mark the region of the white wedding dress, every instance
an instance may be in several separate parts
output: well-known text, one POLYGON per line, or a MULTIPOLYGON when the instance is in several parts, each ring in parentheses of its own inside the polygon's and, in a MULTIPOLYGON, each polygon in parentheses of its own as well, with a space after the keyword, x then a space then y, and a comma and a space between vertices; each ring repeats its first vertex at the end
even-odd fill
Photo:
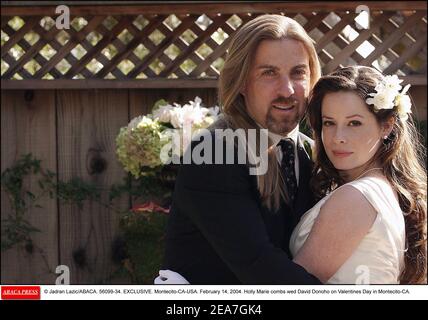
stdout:
MULTIPOLYGON (((371 228, 354 252, 327 282, 329 284, 398 284, 400 274, 404 266, 405 240, 405 228, 404 217, 398 202, 394 195, 392 187, 382 178, 373 176, 371 177, 364 177, 346 184, 355 188, 361 192, 377 212, 377 216, 371 228)), ((322 206, 335 191, 334 191, 321 200, 303 215, 299 223, 293 232, 290 241, 290 249, 293 256, 300 250, 307 238, 318 215, 322 206)))

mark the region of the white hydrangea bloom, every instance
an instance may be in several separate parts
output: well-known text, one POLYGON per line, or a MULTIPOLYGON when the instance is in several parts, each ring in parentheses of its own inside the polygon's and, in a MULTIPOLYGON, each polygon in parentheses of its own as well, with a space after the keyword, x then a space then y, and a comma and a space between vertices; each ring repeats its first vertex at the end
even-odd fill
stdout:
POLYGON ((182 109, 177 107, 178 108, 173 108, 171 111, 170 118, 170 122, 174 128, 180 128, 183 126, 184 118, 183 111, 182 109))
POLYGON ((202 100, 197 96, 194 101, 189 101, 189 103, 183 106, 176 103, 172 105, 163 100, 159 100, 156 104, 152 114, 139 116, 132 119, 126 127, 122 127, 116 139, 117 153, 118 158, 125 170, 129 172, 136 178, 144 174, 143 170, 147 167, 154 168, 161 166, 166 163, 171 152, 162 153, 163 148, 169 144, 178 146, 172 149, 172 155, 181 156, 186 147, 191 141, 192 136, 197 133, 199 129, 207 128, 218 119, 219 107, 208 108, 202 107, 202 100))
POLYGON ((135 129, 138 125, 143 119, 146 116, 139 116, 134 118, 133 118, 128 125, 127 128, 129 130, 135 129))
POLYGON ((169 105, 160 106, 158 109, 154 110, 153 115, 155 119, 157 118, 160 122, 164 122, 166 123, 170 122, 171 118, 171 112, 174 108, 173 106, 168 104, 169 105))

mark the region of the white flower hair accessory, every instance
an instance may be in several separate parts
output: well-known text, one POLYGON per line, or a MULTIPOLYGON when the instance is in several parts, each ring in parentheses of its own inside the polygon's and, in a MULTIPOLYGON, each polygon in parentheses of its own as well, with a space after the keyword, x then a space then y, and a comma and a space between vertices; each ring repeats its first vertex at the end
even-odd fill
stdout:
POLYGON ((408 118, 408 114, 411 113, 411 102, 410 97, 406 94, 409 88, 410 88, 410 84, 406 85, 400 93, 402 86, 399 84, 404 80, 400 80, 397 75, 388 75, 380 82, 379 82, 375 88, 376 93, 370 93, 369 96, 371 97, 366 99, 366 103, 374 106, 374 111, 376 112, 382 109, 392 109, 397 106, 397 112, 401 120, 406 121, 408 118))

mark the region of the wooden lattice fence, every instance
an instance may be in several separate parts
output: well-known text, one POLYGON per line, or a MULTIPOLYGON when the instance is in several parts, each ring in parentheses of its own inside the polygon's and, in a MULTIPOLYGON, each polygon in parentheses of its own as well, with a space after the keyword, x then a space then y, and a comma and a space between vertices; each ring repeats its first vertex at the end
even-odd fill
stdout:
POLYGON ((205 86, 215 87, 217 77, 224 62, 227 47, 234 32, 250 19, 265 12, 276 12, 292 17, 302 24, 314 41, 325 74, 340 66, 356 64, 373 66, 388 74, 398 74, 414 84, 426 84, 426 9, 419 2, 412 11, 409 3, 399 10, 385 6, 370 10, 370 24, 364 28, 355 20, 358 15, 352 3, 344 10, 338 5, 335 11, 315 10, 309 5, 294 5, 285 3, 250 7, 247 13, 236 5, 231 7, 237 11, 230 14, 230 6, 215 6, 207 12, 200 12, 203 6, 193 6, 184 11, 182 7, 176 5, 177 9, 165 7, 142 6, 125 8, 113 7, 102 10, 98 8, 70 7, 71 23, 69 30, 55 28, 54 8, 39 8, 33 11, 7 7, 3 9, 1 26, 2 38, 2 79, 6 89, 15 87, 19 84, 7 80, 24 80, 19 87, 35 82, 48 87, 92 86, 97 87, 126 85, 131 80, 138 80, 138 86, 200 86, 206 79, 205 86), (57 80, 99 80, 104 79, 116 81, 72 81, 39 82, 38 79, 57 80))

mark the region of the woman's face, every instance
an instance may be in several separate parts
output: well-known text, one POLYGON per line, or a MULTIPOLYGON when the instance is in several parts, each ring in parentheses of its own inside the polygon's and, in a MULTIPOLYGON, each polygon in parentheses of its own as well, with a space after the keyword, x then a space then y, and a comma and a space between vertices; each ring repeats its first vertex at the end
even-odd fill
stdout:
POLYGON ((355 173, 360 172, 360 168, 366 164, 374 155, 380 146, 384 135, 386 134, 385 130, 381 128, 375 117, 368 109, 364 101, 354 92, 339 91, 326 94, 322 102, 321 110, 322 120, 322 133, 321 131, 322 142, 327 155, 331 162, 337 170, 342 170, 355 177, 355 173))

